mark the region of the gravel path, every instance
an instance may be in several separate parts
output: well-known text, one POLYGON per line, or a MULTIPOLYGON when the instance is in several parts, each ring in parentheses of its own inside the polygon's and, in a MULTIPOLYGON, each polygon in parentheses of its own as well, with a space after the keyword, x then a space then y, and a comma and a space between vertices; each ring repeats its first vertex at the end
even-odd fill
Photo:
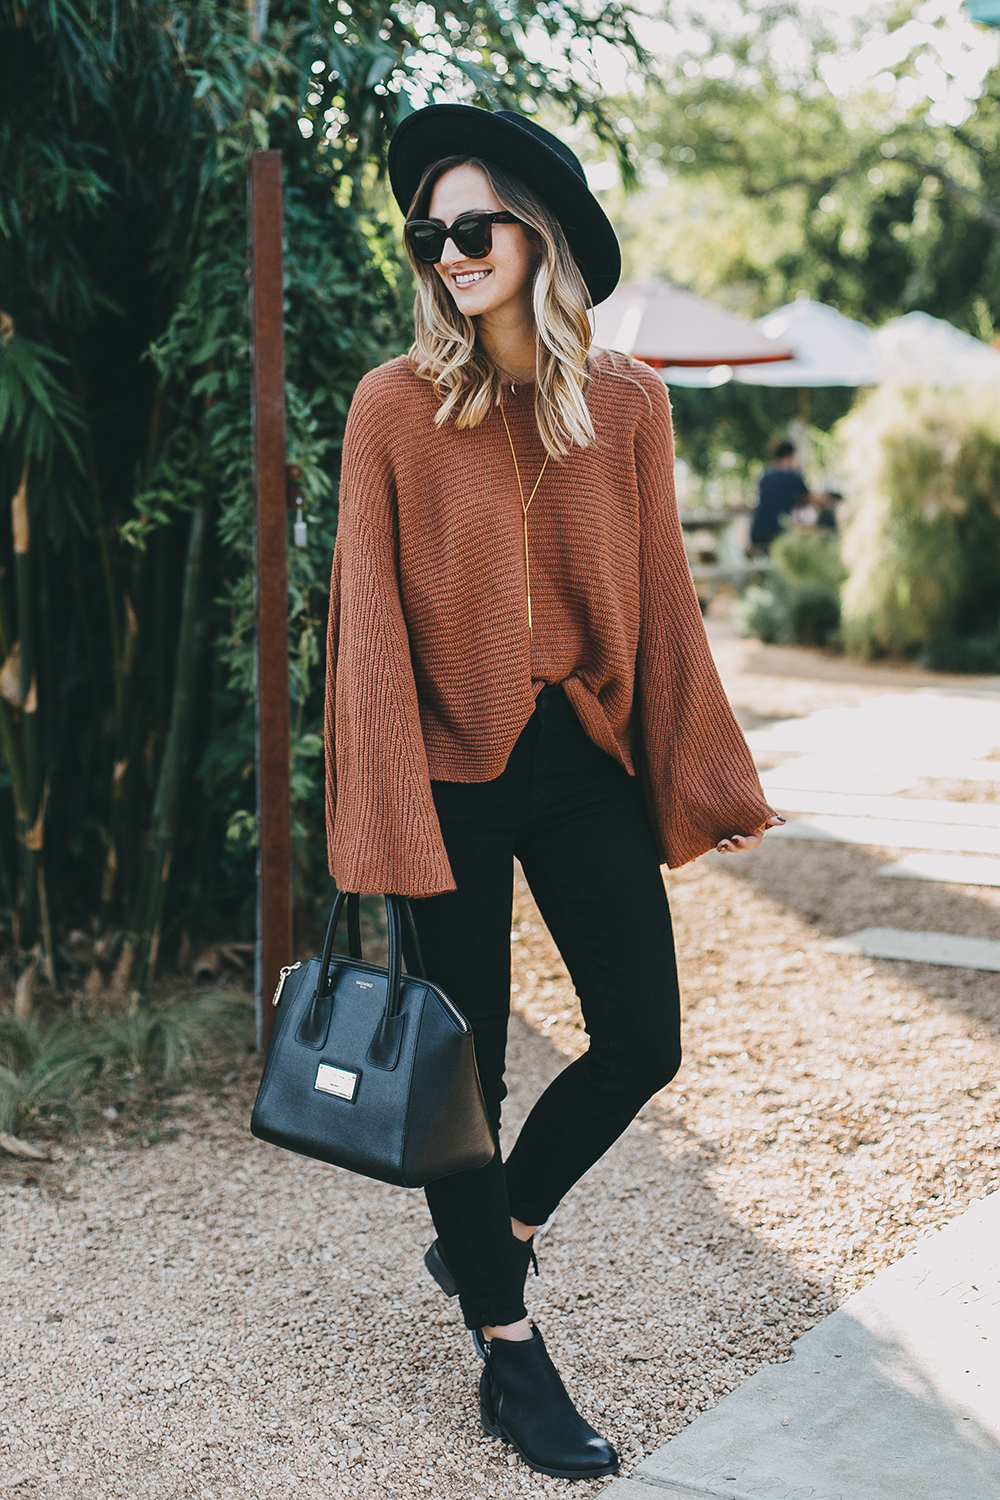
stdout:
MULTIPOLYGON (((541 1279, 529 1283, 530 1307, 583 1410, 619 1447, 629 1467, 741 1381, 928 1229, 998 1184, 1000 1020, 996 976, 825 954, 828 937, 870 923, 994 933, 1000 894, 876 879, 881 852, 785 841, 740 858, 712 856, 668 877, 678 935, 686 1006, 686 1060, 680 1075, 566 1201, 540 1245, 541 1279)), ((177 1138, 142 1150, 112 1133, 37 1170, 8 1162, 0 1175, 0 1494, 234 1500, 258 1494, 458 1499, 599 1491, 533 1475, 477 1429, 474 1386, 479 1372, 456 1311, 426 1278, 419 1259, 432 1231, 421 1196, 367 1182, 252 1141, 245 1129, 256 1067, 250 1058, 217 1093, 180 1095, 171 1102, 177 1138)), ((517 895, 510 1110, 512 1125, 581 1041, 576 1005, 562 966, 521 883, 517 895)), ((748 721, 854 701, 886 683, 792 678, 790 662, 724 639, 718 648, 732 698, 748 721)))
MULTIPOLYGON (((55 1165, 38 1186, 9 1186, 4 1206, 2 1364, 5 1487, 26 1495, 243 1497, 253 1494, 479 1497, 593 1490, 533 1476, 477 1430, 474 1396, 478 1368, 455 1310, 427 1280, 419 1259, 432 1231, 421 1199, 252 1142, 243 1123, 251 1093, 237 1082, 221 1109, 194 1100, 179 1139, 144 1151, 108 1145, 55 1165)), ((541 1247, 543 1277, 531 1287, 532 1308, 582 1408, 634 1461, 752 1371, 762 1358, 774 1358, 829 1305, 815 1278, 800 1273, 775 1246, 735 1222, 711 1191, 712 1147, 655 1107, 571 1197, 541 1247)), ((514 1020, 515 1116, 563 1062, 551 1044, 514 1020)))

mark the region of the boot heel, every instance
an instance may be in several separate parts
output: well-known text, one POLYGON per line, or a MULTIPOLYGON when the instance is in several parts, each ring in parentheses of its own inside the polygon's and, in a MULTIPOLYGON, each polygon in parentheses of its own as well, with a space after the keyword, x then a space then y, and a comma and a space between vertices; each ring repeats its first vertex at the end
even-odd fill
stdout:
POLYGON ((440 1252, 437 1239, 435 1240, 424 1254, 423 1260, 426 1269, 448 1298, 456 1296, 458 1292, 458 1287, 450 1270, 440 1252))
MULTIPOLYGON (((441 1254, 439 1243, 436 1239, 429 1247, 423 1257, 425 1268, 448 1298, 458 1295, 458 1288, 451 1271, 441 1254)), ((525 1242, 514 1239, 515 1256, 526 1280, 529 1267, 533 1268, 535 1277, 539 1276, 538 1263, 534 1248, 533 1238, 525 1242)))

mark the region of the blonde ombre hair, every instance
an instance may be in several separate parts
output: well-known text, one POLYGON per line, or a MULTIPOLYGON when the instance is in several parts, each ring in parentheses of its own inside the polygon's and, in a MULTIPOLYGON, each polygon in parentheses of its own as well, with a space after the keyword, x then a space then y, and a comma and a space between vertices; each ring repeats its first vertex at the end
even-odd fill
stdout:
MULTIPOLYGON (((462 164, 479 168, 487 178, 501 207, 521 220, 541 249, 532 284, 532 302, 536 331, 536 418, 543 445, 553 459, 563 458, 573 446, 585 447, 596 438, 585 395, 589 375, 588 356, 592 335, 588 314, 589 298, 585 283, 558 221, 542 200, 514 175, 478 157, 457 155, 434 162, 425 172, 410 207, 408 218, 427 218, 434 184, 448 171, 462 164)), ((435 268, 420 261, 407 250, 417 279, 414 313, 415 337, 408 356, 415 375, 432 383, 441 404, 434 420, 440 425, 454 415, 457 429, 477 427, 500 400, 505 378, 477 341, 474 323, 460 312, 435 268)))

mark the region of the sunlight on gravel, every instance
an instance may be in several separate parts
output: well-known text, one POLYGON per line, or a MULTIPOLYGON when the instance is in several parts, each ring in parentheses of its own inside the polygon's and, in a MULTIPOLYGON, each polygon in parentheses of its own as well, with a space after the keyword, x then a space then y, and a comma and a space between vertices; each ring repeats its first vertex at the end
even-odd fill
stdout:
MULTIPOLYGON (((706 1180, 736 1222, 763 1236, 841 1298, 902 1253, 926 1230, 948 1221, 1000 1182, 1000 1055, 996 975, 870 961, 823 952, 828 936, 737 876, 735 860, 712 856, 667 877, 681 961, 685 1016, 685 1061, 677 1080, 644 1111, 640 1125, 666 1141, 696 1140, 706 1162, 706 1180)), ((519 1013, 572 1057, 586 1042, 574 994, 522 882, 518 900, 519 1013)), ((825 898, 814 875, 815 849, 785 844, 760 851, 752 872, 760 886, 791 884, 799 901, 825 898)), ((827 921, 851 887, 851 866, 869 862, 860 850, 824 850, 827 878, 840 893, 827 901, 827 921)), ((977 892, 963 925, 970 933, 995 931, 997 892, 977 892)), ((912 895, 941 907, 941 893, 922 886, 912 895)), ((869 921, 886 921, 886 912, 868 905, 869 921)), ((870 872, 854 870, 859 882, 875 883, 870 872)))

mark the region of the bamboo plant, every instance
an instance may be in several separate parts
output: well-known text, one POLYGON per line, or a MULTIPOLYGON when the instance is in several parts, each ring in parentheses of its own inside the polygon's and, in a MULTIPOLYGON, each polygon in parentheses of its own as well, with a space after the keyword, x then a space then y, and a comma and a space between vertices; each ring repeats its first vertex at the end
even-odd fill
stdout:
POLYGON ((109 985, 145 998, 159 962, 222 931, 252 936, 254 874, 251 455, 246 297, 245 181, 247 153, 257 145, 281 148, 285 170, 289 459, 303 469, 309 545, 290 554, 289 603, 295 858, 301 910, 325 894, 321 747, 324 605, 335 526, 338 448, 353 387, 364 371, 407 345, 406 284, 382 173, 387 137, 415 98, 440 88, 490 107, 519 107, 542 98, 618 142, 607 107, 571 59, 598 36, 643 60, 622 5, 588 8, 557 0, 542 15, 527 1, 409 8, 374 0, 254 0, 0 0, 0 502, 0 683, 0 936, 7 981, 28 1011, 35 977, 97 994, 109 985), (533 33, 547 32, 545 69, 533 33))

